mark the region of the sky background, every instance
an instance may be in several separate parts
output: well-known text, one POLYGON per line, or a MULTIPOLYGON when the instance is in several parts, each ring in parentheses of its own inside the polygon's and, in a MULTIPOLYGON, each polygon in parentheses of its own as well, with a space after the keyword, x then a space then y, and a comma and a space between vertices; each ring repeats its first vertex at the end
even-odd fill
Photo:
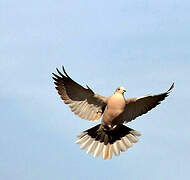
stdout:
POLYGON ((157 1, 145 0, 120 0, 116 1, 110 0, 83 1, 73 0, 68 1, 62 0, 35 0, 31 1, 19 0, 15 1, 7 0, 1 0, 0 5, 0 99, 0 180, 32 180, 36 179, 45 180, 77 180, 92 179, 113 180, 117 179, 124 180, 169 180, 189 179, 190 159, 190 136, 189 132, 190 120, 189 102, 190 80, 190 15, 189 10, 190 2, 186 0, 161 0, 157 1), (159 106, 147 114, 140 117, 127 125, 142 133, 141 140, 126 152, 110 160, 103 161, 100 157, 95 159, 74 143, 77 139, 76 135, 82 131, 97 124, 83 120, 73 114, 67 106, 60 99, 55 89, 51 75, 56 67, 60 68, 64 65, 69 75, 82 85, 88 84, 95 92, 105 96, 110 96, 118 86, 122 85, 127 88, 126 97, 135 97, 153 93, 160 93, 166 91, 174 81, 175 88, 169 97, 159 106))

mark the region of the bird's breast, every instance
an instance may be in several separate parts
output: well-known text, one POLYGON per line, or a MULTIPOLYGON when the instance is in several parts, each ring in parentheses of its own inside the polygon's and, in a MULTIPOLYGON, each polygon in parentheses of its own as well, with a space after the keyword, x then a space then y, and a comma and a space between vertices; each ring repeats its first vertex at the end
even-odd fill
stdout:
POLYGON ((124 95, 119 94, 117 95, 111 96, 108 101, 107 108, 108 106, 108 109, 123 110, 125 107, 125 100, 123 96, 124 95))
POLYGON ((106 124, 111 124, 116 121, 118 116, 124 111, 125 105, 125 100, 123 96, 121 95, 113 95, 115 96, 111 96, 108 101, 106 109, 104 113, 104 114, 102 121, 106 124))

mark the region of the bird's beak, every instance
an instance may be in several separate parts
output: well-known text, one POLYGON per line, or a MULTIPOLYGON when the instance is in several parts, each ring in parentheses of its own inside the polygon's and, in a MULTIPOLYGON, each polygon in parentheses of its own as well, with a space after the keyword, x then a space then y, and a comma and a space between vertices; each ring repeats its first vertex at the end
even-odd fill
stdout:
POLYGON ((123 92, 126 92, 126 89, 123 89, 123 92))

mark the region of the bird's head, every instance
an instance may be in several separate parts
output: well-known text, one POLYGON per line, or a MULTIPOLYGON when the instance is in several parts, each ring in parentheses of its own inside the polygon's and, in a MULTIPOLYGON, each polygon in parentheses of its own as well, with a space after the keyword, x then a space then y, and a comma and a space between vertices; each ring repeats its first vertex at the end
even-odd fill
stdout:
POLYGON ((115 93, 125 94, 123 93, 126 92, 126 89, 123 87, 122 86, 118 87, 115 91, 115 93))

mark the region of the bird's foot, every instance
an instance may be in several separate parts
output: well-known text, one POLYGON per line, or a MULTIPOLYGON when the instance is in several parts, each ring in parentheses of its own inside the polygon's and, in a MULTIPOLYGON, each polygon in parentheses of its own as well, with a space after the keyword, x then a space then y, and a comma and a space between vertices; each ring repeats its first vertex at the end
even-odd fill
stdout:
POLYGON ((113 125, 109 125, 107 126, 111 129, 109 130, 115 130, 117 126, 118 125, 111 126, 113 125))

